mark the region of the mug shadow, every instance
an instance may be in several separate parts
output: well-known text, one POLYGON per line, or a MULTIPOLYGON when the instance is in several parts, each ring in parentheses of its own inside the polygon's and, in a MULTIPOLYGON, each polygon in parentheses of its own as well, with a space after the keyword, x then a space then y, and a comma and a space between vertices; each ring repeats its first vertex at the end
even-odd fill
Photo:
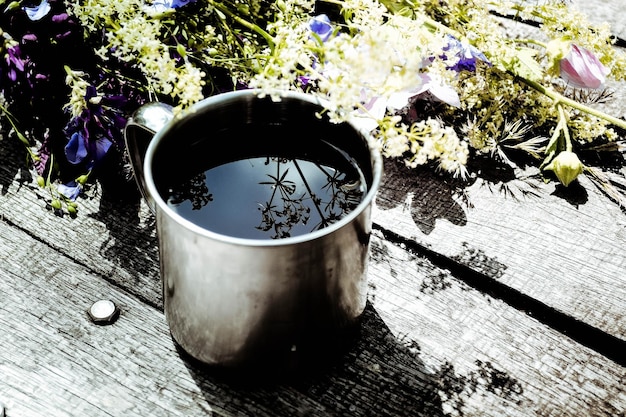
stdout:
POLYGON ((296 415, 300 416, 345 415, 374 416, 422 416, 435 417, 444 415, 438 393, 439 385, 427 371, 419 356, 419 348, 416 343, 396 339, 369 302, 354 332, 347 336, 344 343, 331 342, 338 348, 330 350, 313 351, 306 357, 286 368, 271 365, 237 371, 217 368, 200 363, 192 358, 177 345, 177 349, 188 370, 210 406, 224 411, 253 416, 296 415))

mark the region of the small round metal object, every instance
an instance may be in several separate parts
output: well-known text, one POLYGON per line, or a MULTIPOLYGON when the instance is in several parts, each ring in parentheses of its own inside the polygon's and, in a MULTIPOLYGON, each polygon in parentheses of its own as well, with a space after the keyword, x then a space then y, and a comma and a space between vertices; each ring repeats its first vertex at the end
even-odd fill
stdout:
POLYGON ((94 323, 99 324, 112 324, 116 320, 119 315, 119 309, 112 301, 108 300, 97 300, 91 307, 88 311, 88 313, 94 323))

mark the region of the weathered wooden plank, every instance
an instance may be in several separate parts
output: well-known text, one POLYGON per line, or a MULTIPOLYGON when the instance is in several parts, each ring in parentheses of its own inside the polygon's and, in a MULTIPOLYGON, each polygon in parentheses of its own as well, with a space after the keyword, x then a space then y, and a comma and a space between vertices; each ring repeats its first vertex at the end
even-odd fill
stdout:
MULTIPOLYGON (((619 39, 626 40, 626 26, 623 14, 623 3, 618 0, 566 0, 567 6, 573 9, 582 11, 591 25, 601 25, 606 23, 610 25, 611 33, 619 39)), ((523 0, 515 2, 523 5, 523 0)), ((505 4, 508 2, 503 1, 496 3, 505 4)))
MULTIPOLYGON (((170 340, 162 313, 154 223, 136 194, 124 199, 97 186, 95 198, 81 201, 81 214, 75 219, 54 217, 43 208, 43 199, 26 174, 19 172, 23 159, 18 146, 14 148, 0 146, 0 267, 0 331, 5 335, 0 353, 0 400, 8 406, 7 416, 142 415, 338 415, 594 416, 623 416, 626 408, 625 368, 510 306, 514 300, 501 301, 465 285, 463 274, 454 276, 418 255, 375 237, 371 267, 371 304, 365 316, 363 332, 353 348, 325 374, 270 388, 244 389, 231 386, 181 358, 170 340), (123 307, 122 317, 114 326, 93 327, 83 311, 99 297, 112 298, 123 307)), ((479 179, 459 195, 453 185, 426 175, 408 174, 388 162, 387 181, 378 200, 375 221, 381 228, 438 251, 499 283, 618 336, 624 338, 624 241, 626 237, 626 220, 620 210, 594 191, 579 199, 558 197, 553 186, 539 186, 539 198, 528 196, 516 200, 497 191, 501 184, 479 179), (466 197, 474 207, 463 205, 466 197)), ((527 181, 507 181, 511 189, 529 189, 527 181)))
POLYGON ((607 23, 610 25, 612 34, 626 41, 626 20, 623 13, 624 9, 624 3, 618 0, 570 0, 571 6, 583 11, 588 16, 590 23, 597 25, 607 23))
POLYGON ((129 293, 132 282, 121 288, 108 282, 112 277, 105 277, 70 258, 51 245, 6 222, 0 220, 0 291, 4 298, 0 306, 0 331, 4 335, 0 358, 0 399, 7 407, 7 416, 180 416, 221 415, 290 416, 295 415, 414 416, 462 415, 469 416, 617 416, 626 408, 626 394, 623 383, 626 369, 597 353, 578 344, 505 303, 480 293, 418 255, 374 236, 370 269, 370 304, 364 316, 362 330, 348 351, 321 373, 305 375, 273 386, 245 386, 229 383, 181 356, 171 340, 162 312, 129 293), (112 299, 123 309, 118 321, 109 327, 95 326, 84 312, 98 298, 112 299))
MULTIPOLYGON (((501 282, 594 325, 613 335, 624 338, 626 322, 623 318, 625 286, 620 278, 624 269, 622 246, 626 219, 620 211, 598 193, 571 195, 569 201, 551 195, 560 192, 552 186, 544 186, 533 180, 523 181, 494 180, 484 174, 462 192, 474 207, 465 206, 451 185, 414 173, 400 172, 388 163, 387 178, 378 201, 380 209, 375 214, 375 221, 381 226, 431 247, 450 257, 464 259, 478 254, 501 264, 495 272, 501 282), (528 189, 527 183, 539 187, 540 198, 517 202, 501 193, 489 191, 505 185, 512 189, 528 189)), ((134 283, 128 290, 160 307, 158 269, 154 261, 157 255, 153 220, 135 192, 96 185, 91 193, 95 198, 81 200, 81 211, 77 219, 63 218, 50 221, 51 214, 43 208, 44 200, 23 168, 25 157, 17 142, 8 147, 5 139, 0 149, 2 197, 0 201, 0 214, 20 228, 28 230, 63 253, 102 275, 121 283, 134 283), (21 193, 28 188, 32 193, 21 193)), ((624 27, 622 15, 607 12, 618 8, 617 3, 593 1, 585 4, 595 22, 607 17, 614 28, 624 27)), ((618 84, 616 106, 623 102, 626 86, 618 84)), ((512 30, 521 31, 526 27, 515 23, 512 30)), ((468 263, 480 270, 484 269, 473 260, 468 263)))
POLYGON ((625 302, 626 298, 626 254, 624 250, 626 242, 626 217, 620 208, 599 193, 586 181, 582 180, 588 192, 582 201, 570 201, 558 196, 553 185, 544 185, 537 179, 492 182, 480 177, 469 187, 459 188, 429 172, 411 173, 398 164, 387 162, 386 167, 386 178, 377 202, 375 220, 381 227, 392 230, 403 236, 465 265, 495 281, 515 289, 554 308, 624 340, 626 336, 625 302), (533 195, 524 195, 521 190, 532 190, 533 195), (507 194, 505 188, 517 195, 507 194))
MULTIPOLYGON (((563 415, 598 415, 623 413, 624 388, 608 388, 609 396, 598 396, 609 401, 603 405, 584 392, 588 383, 603 385, 612 379, 596 374, 598 369, 589 362, 603 361, 607 358, 593 354, 567 339, 558 342, 558 333, 512 308, 507 304, 485 295, 474 297, 474 290, 455 278, 410 251, 399 251, 385 240, 383 246, 375 249, 373 257, 375 264, 372 273, 374 305, 385 323, 397 335, 416 345, 428 369, 432 369, 440 377, 439 384, 449 384, 457 389, 440 392, 446 411, 453 403, 451 415, 511 415, 517 413, 542 416, 563 415), (579 352, 571 356, 567 351, 573 348, 579 352), (570 378, 573 380, 559 381, 560 377, 570 378), (471 388, 478 382, 475 391, 471 388)), ((610 361, 605 363, 609 368, 626 370, 610 361)))
POLYGON ((79 200, 79 213, 76 218, 58 217, 45 208, 49 197, 35 183, 26 164, 26 154, 17 140, 2 138, 0 149, 0 216, 17 228, 27 230, 35 236, 88 269, 113 281, 128 283, 129 290, 153 305, 160 306, 160 286, 158 266, 158 252, 154 220, 146 206, 142 203, 134 182, 130 181, 103 187, 101 183, 94 184, 79 200))

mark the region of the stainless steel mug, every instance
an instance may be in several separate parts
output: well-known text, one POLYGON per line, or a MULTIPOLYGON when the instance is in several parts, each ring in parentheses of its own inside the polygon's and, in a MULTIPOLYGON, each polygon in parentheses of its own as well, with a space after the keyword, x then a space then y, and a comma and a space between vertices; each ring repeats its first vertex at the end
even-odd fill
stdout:
MULTIPOLYGON (((165 314, 173 338, 188 354, 204 363, 231 367, 284 358, 306 349, 308 344, 333 345, 334 337, 354 325, 365 308, 367 291, 367 271, 371 225, 371 209, 382 175, 381 157, 368 133, 351 124, 338 135, 326 138, 354 158, 364 174, 368 189, 358 206, 338 221, 324 228, 301 235, 279 239, 252 239, 229 236, 205 229, 187 220, 172 209, 164 199, 159 181, 186 164, 183 150, 193 141, 211 141, 211 133, 248 123, 255 125, 297 123, 300 130, 309 132, 328 122, 319 116, 325 107, 317 99, 304 93, 288 92, 278 101, 260 97, 255 90, 243 90, 210 96, 180 115, 174 115, 170 107, 157 103, 149 104, 139 109, 129 121, 125 130, 126 143, 139 188, 156 217, 165 314), (206 139, 197 139, 200 130, 206 139)), ((229 147, 242 146, 235 140, 208 145, 209 152, 218 153, 229 147)), ((254 140, 268 140, 260 136, 254 140)))

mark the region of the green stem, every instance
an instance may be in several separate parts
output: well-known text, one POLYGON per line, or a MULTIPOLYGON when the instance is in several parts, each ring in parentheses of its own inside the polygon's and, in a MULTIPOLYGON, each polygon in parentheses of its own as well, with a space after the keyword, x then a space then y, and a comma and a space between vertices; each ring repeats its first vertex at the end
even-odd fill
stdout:
MULTIPOLYGON (((561 103, 596 117, 607 121, 612 124, 626 130, 626 121, 615 117, 598 110, 566 97, 558 93, 552 89, 546 87, 534 81, 529 80, 514 74, 519 79, 526 84, 541 93, 549 97, 557 103, 561 103)), ((457 39, 461 38, 460 34, 444 25, 430 18, 426 18, 424 22, 426 26, 434 30, 438 30, 456 37, 457 39)), ((524 40, 524 42, 534 43, 545 47, 545 44, 538 41, 528 40, 524 40)))
MULTIPOLYGON (((45 184, 47 185, 51 185, 52 168, 54 165, 54 153, 50 153, 50 162, 48 171, 45 180, 45 184)), ((54 199, 54 196, 52 192, 52 187, 49 187, 49 190, 51 198, 54 199)))
POLYGON ((437 21, 431 18, 424 16, 424 25, 428 28, 434 31, 440 31, 447 34, 451 35, 458 39, 462 37, 460 33, 437 21))
POLYGON ((33 161, 36 161, 38 158, 36 154, 31 150, 31 145, 25 135, 18 129, 17 124, 17 119, 13 115, 8 109, 1 105, 0 106, 0 113, 4 114, 6 118, 10 124, 13 130, 18 138, 23 144, 29 155, 33 161))
POLYGON ((513 42, 523 44, 531 44, 539 46, 545 48, 547 48, 547 43, 532 39, 512 39, 513 42))
POLYGON ((216 8, 216 9, 225 14, 241 25, 262 36, 267 42, 273 52, 275 43, 273 37, 268 33, 257 25, 246 20, 231 12, 227 7, 220 3, 213 0, 207 0, 207 2, 216 8))
POLYGON ((559 121, 560 129, 563 135, 565 142, 565 150, 571 152, 573 149, 571 139, 567 125, 567 118, 565 112, 561 103, 557 103, 557 106, 559 114, 559 121))
POLYGON ((537 82, 520 77, 517 77, 523 82, 537 91, 545 95, 553 100, 557 103, 561 103, 568 106, 607 121, 616 126, 626 130, 626 121, 615 117, 566 97, 562 95, 550 88, 544 86, 537 82))
MULTIPOLYGON (((425 26, 433 31, 440 31, 444 33, 449 34, 453 36, 458 39, 461 39, 461 34, 458 32, 439 22, 425 15, 422 15, 423 21, 425 26)), ((344 2, 341 0, 323 0, 325 3, 332 4, 339 6, 343 6, 344 2)))

